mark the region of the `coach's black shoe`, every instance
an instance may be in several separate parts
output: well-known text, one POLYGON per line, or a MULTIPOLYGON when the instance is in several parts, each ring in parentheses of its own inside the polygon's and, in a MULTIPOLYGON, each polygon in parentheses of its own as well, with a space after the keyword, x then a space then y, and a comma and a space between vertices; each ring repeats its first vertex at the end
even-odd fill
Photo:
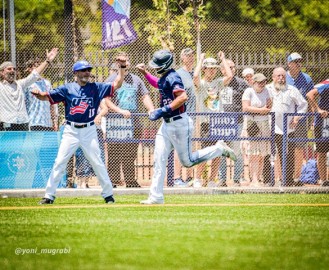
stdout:
POLYGON ((105 198, 104 197, 105 203, 110 204, 115 203, 115 201, 113 195, 109 196, 105 198))
POLYGON ((299 180, 298 181, 294 181, 294 185, 295 187, 299 187, 304 186, 304 183, 299 180))
POLYGON ((137 181, 134 181, 126 184, 126 188, 141 188, 141 187, 138 183, 137 181))
POLYGON ((42 198, 41 202, 40 200, 39 202, 40 206, 42 204, 53 204, 54 202, 55 201, 48 198, 42 198))

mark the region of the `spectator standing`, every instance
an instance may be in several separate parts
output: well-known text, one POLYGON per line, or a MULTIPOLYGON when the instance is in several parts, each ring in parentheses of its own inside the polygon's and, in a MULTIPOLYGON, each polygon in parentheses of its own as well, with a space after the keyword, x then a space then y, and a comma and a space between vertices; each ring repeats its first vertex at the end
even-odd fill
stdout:
MULTIPOLYGON (((46 92, 52 90, 51 82, 41 77, 35 82, 26 89, 26 104, 27 110, 29 117, 29 126, 31 131, 58 131, 58 111, 57 104, 50 105, 50 103, 41 101, 39 100, 31 93, 32 89, 36 89, 42 92, 46 92)), ((25 65, 26 69, 24 70, 29 74, 36 68, 40 65, 40 59, 34 59, 28 61, 25 65)))
MULTIPOLYGON (((246 89, 242 97, 243 112, 251 113, 251 115, 245 115, 244 120, 242 136, 257 138, 258 137, 271 137, 271 132, 269 122, 268 114, 271 110, 272 103, 269 92, 265 86, 267 78, 261 73, 257 73, 252 77, 253 87, 246 89)), ((262 161, 266 155, 270 155, 271 152, 270 141, 253 141, 250 141, 250 143, 248 154, 250 158, 249 165, 251 180, 251 184, 254 186, 260 186, 260 181, 259 177, 263 170, 262 166, 263 162, 262 161)))
POLYGON ((326 173, 326 157, 329 150, 329 114, 329 79, 328 79, 316 85, 314 89, 313 89, 307 93, 307 97, 312 108, 314 112, 318 113, 315 118, 315 138, 326 138, 326 141, 316 142, 317 161, 317 165, 319 173, 320 179, 319 183, 323 186, 329 186, 329 182, 326 173), (316 99, 320 98, 318 103, 316 99))
MULTIPOLYGON (((301 71, 303 62, 303 59, 301 55, 295 52, 288 56, 287 61, 288 69, 286 77, 287 84, 291 85, 297 88, 301 92, 302 96, 306 99, 306 94, 315 87, 311 77, 307 74, 301 71)), ((303 152, 307 145, 307 142, 295 142, 295 147, 294 170, 294 177, 296 182, 301 176, 301 171, 304 157, 303 152)), ((296 138, 307 138, 309 123, 307 123, 307 117, 302 117, 299 121, 294 134, 296 138)))
MULTIPOLYGON (((213 58, 206 58, 204 53, 200 55, 200 59, 194 73, 194 83, 196 87, 197 102, 198 108, 197 112, 223 112, 223 106, 220 97, 220 90, 228 84, 233 76, 233 75, 225 57, 224 53, 220 50, 218 57, 226 70, 225 77, 216 77, 219 66, 217 60, 213 58), (202 79, 200 75, 202 69, 203 74, 202 79)), ((214 182, 218 176, 218 171, 221 159, 219 157, 211 160, 211 171, 209 179, 214 182)), ((201 116, 201 133, 201 137, 205 138, 209 136, 209 116, 201 116)), ((206 163, 201 163, 197 168, 196 178, 192 184, 197 187, 201 185, 202 180, 202 175, 206 167, 206 163)), ((204 148, 213 145, 214 143, 206 141, 201 141, 201 147, 204 148)), ((206 178, 202 185, 206 187, 209 181, 206 178)))
MULTIPOLYGON (((245 80, 235 75, 236 71, 235 63, 231 60, 227 59, 227 62, 232 72, 233 76, 226 86, 222 89, 220 94, 223 105, 223 112, 242 112, 242 96, 245 89, 249 87, 245 80)), ((244 164, 243 157, 241 152, 240 141, 235 141, 231 142, 228 142, 228 144, 234 151, 237 157, 237 159, 234 164, 234 169, 233 180, 235 186, 240 186, 240 179, 242 175, 244 168, 244 164)), ((227 176, 226 175, 227 168, 225 159, 223 159, 220 166, 221 178, 220 186, 225 187, 227 186, 226 181, 227 176)), ((243 117, 239 116, 237 120, 238 122, 238 134, 240 135, 242 131, 243 117)), ((220 69, 224 77, 227 76, 227 71, 222 62, 220 65, 220 69)))
POLYGON ((242 72, 242 76, 243 78, 250 87, 253 87, 253 77, 255 74, 255 73, 254 69, 250 68, 245 68, 242 72))
MULTIPOLYGON (((182 80, 186 92, 189 98, 186 103, 186 111, 192 113, 196 112, 196 98, 195 89, 193 81, 193 76, 195 61, 195 53, 193 49, 189 48, 184 48, 181 52, 180 56, 182 64, 182 67, 177 70, 177 72, 180 76, 182 80)), ((182 166, 180 162, 176 150, 174 153, 174 186, 186 186, 193 178, 193 168, 188 168, 186 178, 183 182, 182 173, 182 166)))
MULTIPOLYGON (((110 110, 122 114, 126 118, 131 118, 131 113, 136 113, 140 111, 140 104, 143 103, 148 112, 154 109, 152 101, 149 95, 149 92, 144 83, 140 77, 130 72, 130 63, 128 55, 124 52, 119 52, 116 57, 123 56, 127 59, 127 68, 124 74, 124 80, 122 85, 116 92, 112 98, 107 98, 106 102, 110 110)), ((110 177, 114 183, 114 184, 119 185, 120 174, 120 168, 122 167, 126 187, 133 187, 137 188, 140 187, 135 174, 135 167, 134 163, 137 157, 139 143, 131 142, 127 142, 123 143, 119 142, 112 142, 108 144, 108 170, 110 177)), ((130 121, 134 139, 141 139, 143 127, 139 117, 135 117, 130 121)), ((112 82, 118 77, 116 72, 106 79, 106 82, 112 82)))
MULTIPOLYGON (((286 83, 286 71, 281 67, 273 69, 273 74, 272 76, 273 82, 267 86, 268 89, 273 101, 272 112, 275 112, 275 141, 282 169, 282 156, 287 154, 286 179, 285 186, 299 186, 304 185, 299 181, 295 182, 293 177, 294 169, 294 142, 288 142, 288 146, 287 153, 283 153, 283 119, 284 113, 295 113, 297 107, 297 113, 305 113, 307 110, 307 102, 298 89, 293 86, 286 83)), ((288 127, 287 131, 288 133, 288 138, 294 138, 294 132, 300 118, 299 116, 294 116, 287 119, 288 127)))
POLYGON ((3 122, 3 129, 7 131, 27 131, 29 128, 29 118, 26 107, 25 100, 25 92, 28 87, 37 81, 42 73, 46 69, 56 56, 58 52, 58 48, 53 48, 49 53, 47 50, 46 60, 33 70, 32 73, 25 78, 19 80, 15 80, 16 74, 16 69, 15 65, 11 62, 3 62, 0 66, 0 74, 1 78, 0 87, 0 123, 3 122))

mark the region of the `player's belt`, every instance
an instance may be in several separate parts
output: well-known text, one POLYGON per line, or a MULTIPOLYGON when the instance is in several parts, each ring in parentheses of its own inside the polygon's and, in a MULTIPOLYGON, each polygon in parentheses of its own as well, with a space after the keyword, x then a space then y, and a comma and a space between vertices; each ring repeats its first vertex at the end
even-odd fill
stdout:
POLYGON ((87 123, 82 124, 84 123, 79 124, 81 123, 75 123, 70 121, 66 121, 66 124, 73 126, 71 127, 79 128, 83 128, 87 127, 92 126, 95 124, 94 121, 87 123))
POLYGON ((173 116, 175 117, 168 118, 164 118, 164 121, 167 123, 169 123, 183 118, 180 116, 173 116))

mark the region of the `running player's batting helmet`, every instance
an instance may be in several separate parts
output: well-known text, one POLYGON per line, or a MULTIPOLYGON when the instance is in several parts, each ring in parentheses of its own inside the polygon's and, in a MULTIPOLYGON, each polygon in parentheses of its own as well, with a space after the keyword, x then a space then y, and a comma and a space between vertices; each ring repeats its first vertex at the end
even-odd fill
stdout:
POLYGON ((173 56, 171 52, 167 50, 159 50, 154 53, 153 56, 152 60, 149 62, 149 66, 156 69, 158 74, 162 74, 171 68, 171 66, 173 62, 173 56))
POLYGON ((91 68, 93 68, 91 64, 90 64, 86 61, 77 61, 73 66, 73 70, 74 72, 77 71, 84 69, 91 68))

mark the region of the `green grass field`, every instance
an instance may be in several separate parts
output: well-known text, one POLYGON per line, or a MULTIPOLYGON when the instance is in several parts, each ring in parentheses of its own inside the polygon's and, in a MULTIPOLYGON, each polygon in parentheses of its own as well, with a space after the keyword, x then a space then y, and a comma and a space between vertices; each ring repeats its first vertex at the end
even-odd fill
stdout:
POLYGON ((113 205, 105 205, 101 197, 58 198, 54 205, 38 206, 36 198, 14 198, 0 199, 0 232, 1 236, 0 257, 0 269, 151 269, 226 269, 329 269, 329 196, 324 194, 237 194, 233 195, 166 195, 166 205, 142 206, 138 202, 146 197, 141 195, 127 196, 116 196, 117 203, 113 205))

